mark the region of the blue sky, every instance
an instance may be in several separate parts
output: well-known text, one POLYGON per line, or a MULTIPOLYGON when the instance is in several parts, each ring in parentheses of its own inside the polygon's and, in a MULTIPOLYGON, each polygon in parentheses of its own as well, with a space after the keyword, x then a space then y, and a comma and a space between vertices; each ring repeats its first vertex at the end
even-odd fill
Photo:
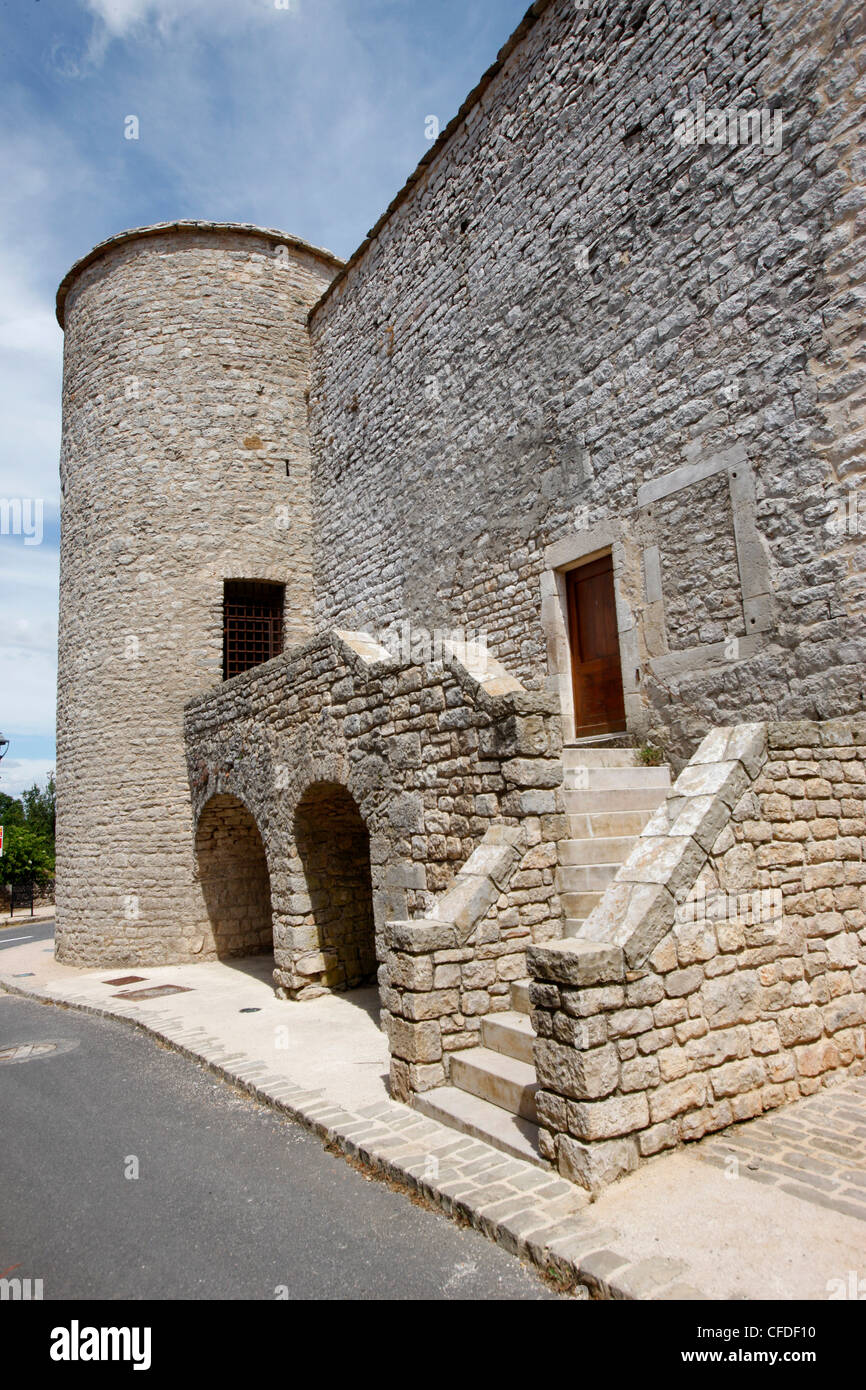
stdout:
POLYGON ((428 147, 424 122, 432 114, 445 126, 522 17, 530 0, 0 0, 0 499, 39 499, 43 509, 43 541, 30 545, 11 514, 0 533, 0 728, 13 742, 0 771, 0 789, 15 795, 53 767, 59 486, 58 473, 62 336, 54 318, 55 288, 72 262, 97 242, 124 228, 186 217, 247 221, 280 228, 347 257, 358 245, 428 147), (138 117, 139 140, 124 139, 125 120, 138 117))

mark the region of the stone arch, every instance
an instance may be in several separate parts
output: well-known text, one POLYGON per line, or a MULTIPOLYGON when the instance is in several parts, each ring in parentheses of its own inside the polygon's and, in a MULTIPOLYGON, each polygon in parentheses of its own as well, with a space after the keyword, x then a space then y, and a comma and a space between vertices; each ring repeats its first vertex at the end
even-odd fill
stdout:
POLYGON ((343 784, 333 781, 318 781, 309 785, 295 806, 293 829, 294 848, 292 909, 288 934, 292 944, 290 972, 281 973, 283 986, 297 999, 328 991, 345 990, 375 984, 377 965, 369 830, 356 800, 343 784))
POLYGON ((265 846, 254 817, 241 800, 234 795, 219 793, 208 799, 199 817, 195 838, 196 870, 212 935, 211 952, 220 958, 268 953, 273 950, 273 923, 270 876, 265 846))

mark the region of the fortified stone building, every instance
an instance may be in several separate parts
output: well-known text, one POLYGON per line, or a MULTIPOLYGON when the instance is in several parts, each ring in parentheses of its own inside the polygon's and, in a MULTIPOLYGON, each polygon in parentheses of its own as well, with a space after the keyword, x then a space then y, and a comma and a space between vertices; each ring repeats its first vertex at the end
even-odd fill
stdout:
POLYGON ((273 951, 275 984, 290 1011, 320 993, 378 983, 394 1096, 596 1188, 650 1154, 804 1095, 863 1063, 866 1014, 866 726, 862 506, 866 19, 855 1, 540 0, 348 264, 289 235, 251 226, 182 221, 117 234, 75 264, 57 294, 65 342, 58 767, 57 955, 79 966, 143 966, 273 951))

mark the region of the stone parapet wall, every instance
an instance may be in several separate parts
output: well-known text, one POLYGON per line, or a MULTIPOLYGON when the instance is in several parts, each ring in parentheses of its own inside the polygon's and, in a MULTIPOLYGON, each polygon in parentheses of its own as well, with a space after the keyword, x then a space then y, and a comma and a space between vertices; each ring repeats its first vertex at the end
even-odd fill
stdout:
MULTIPOLYGON (((565 829, 554 791, 562 780, 560 727, 553 697, 524 691, 505 671, 473 649, 447 653, 440 662, 403 665, 363 634, 327 633, 191 702, 186 716, 186 743, 195 821, 215 796, 234 796, 252 815, 264 843, 270 877, 277 986, 287 997, 304 998, 347 984, 346 965, 322 915, 322 854, 309 855, 313 804, 354 806, 368 839, 373 926, 385 1012, 404 1016, 401 990, 419 987, 389 980, 384 932, 387 923, 448 911, 462 926, 483 909, 477 960, 509 955, 509 964, 463 971, 455 1029, 471 1034, 485 1008, 506 1007, 509 980, 525 973, 524 946, 560 934, 561 912, 554 881, 556 842, 565 829), (527 851, 504 892, 487 898, 470 864, 494 830, 522 835, 527 851), (508 949, 494 951, 494 937, 508 949)), ((198 926, 201 954, 214 954, 213 936, 203 903, 198 926)), ((349 850, 360 841, 342 813, 331 829, 349 850)), ((448 945, 459 954, 436 963, 469 965, 467 941, 448 945)), ((359 873, 341 870, 336 882, 360 884, 359 873)), ((320 817, 320 829, 328 835, 328 819, 320 817)), ((332 926, 329 901, 324 912, 332 926)))
POLYGON ((567 1176, 595 1190, 651 1155, 810 1094, 864 1063, 866 1033, 866 716, 816 723, 790 722, 712 731, 687 767, 578 938, 530 948, 530 1000, 536 1033, 537 1102, 544 1151, 567 1176))
POLYGON ((559 923, 549 916, 554 894, 556 843, 545 839, 541 821, 533 817, 516 827, 493 825, 444 895, 424 919, 389 923, 385 933, 386 950, 383 1001, 388 1011, 392 1096, 402 1100, 448 1082, 450 1054, 479 1044, 482 1018, 511 1008, 511 984, 526 977, 526 947, 559 935, 559 923))

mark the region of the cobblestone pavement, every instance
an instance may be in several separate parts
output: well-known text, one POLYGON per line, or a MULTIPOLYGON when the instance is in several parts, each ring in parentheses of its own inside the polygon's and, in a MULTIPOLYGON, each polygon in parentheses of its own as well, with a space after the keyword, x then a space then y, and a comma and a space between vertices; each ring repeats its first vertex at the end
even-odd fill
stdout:
POLYGON ((288 1048, 277 1042, 289 1016, 258 962, 147 969, 147 984, 187 985, 185 992, 166 998, 120 998, 108 972, 87 972, 56 962, 49 941, 33 938, 1 952, 0 989, 129 1022, 318 1135, 328 1145, 475 1228, 583 1297, 626 1299, 821 1299, 862 1266, 866 1188, 863 1181, 866 1140, 866 1080, 859 1078, 714 1137, 657 1157, 604 1191, 596 1202, 549 1170, 519 1161, 393 1101, 386 1089, 385 1045, 374 1016, 344 997, 311 1001, 293 1016, 288 1048), (743 1182, 728 1181, 726 1162, 733 1158, 743 1182))
POLYGON ((858 1077, 787 1106, 782 1110, 750 1121, 700 1143, 693 1151, 706 1161, 726 1170, 732 1179, 740 1177, 775 1186, 806 1201, 866 1221, 866 1078, 858 1077))

